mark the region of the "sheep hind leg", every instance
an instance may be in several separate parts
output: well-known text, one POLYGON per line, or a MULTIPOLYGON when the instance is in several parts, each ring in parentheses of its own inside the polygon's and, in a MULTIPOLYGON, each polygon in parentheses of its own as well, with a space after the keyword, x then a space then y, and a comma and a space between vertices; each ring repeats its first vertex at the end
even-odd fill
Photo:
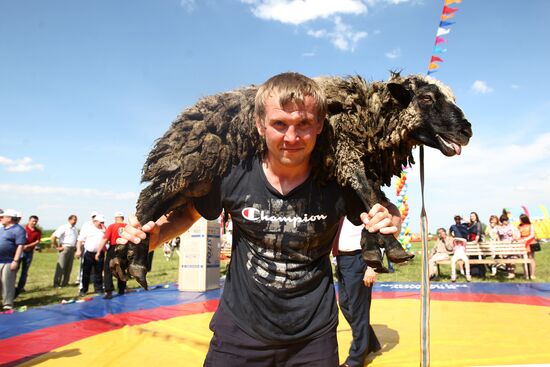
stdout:
MULTIPOLYGON (((367 264, 378 272, 389 272, 382 264, 382 257, 380 249, 384 248, 387 256, 389 260, 395 263, 402 263, 412 259, 414 255, 407 253, 398 240, 392 235, 385 235, 378 233, 371 233, 363 228, 361 239, 362 257, 367 264)), ((370 203, 382 202, 385 197, 381 191, 377 196, 377 192, 374 187, 373 183, 369 181, 364 173, 360 171, 356 173, 356 184, 354 188, 357 194, 361 200, 367 212, 371 209, 370 203)))

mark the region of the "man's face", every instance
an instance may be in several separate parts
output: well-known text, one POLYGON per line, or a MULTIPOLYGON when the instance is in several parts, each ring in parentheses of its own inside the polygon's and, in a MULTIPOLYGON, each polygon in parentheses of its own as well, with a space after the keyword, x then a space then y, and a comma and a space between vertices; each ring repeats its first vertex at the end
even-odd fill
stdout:
POLYGON ((101 229, 103 226, 103 222, 101 222, 97 220, 93 220, 93 222, 96 227, 96 228, 101 229))
POLYGON ((316 107, 313 96, 306 96, 303 103, 290 102, 281 107, 279 104, 279 99, 277 95, 273 95, 267 98, 265 107, 266 113, 264 121, 256 120, 256 123, 259 134, 265 138, 268 151, 268 159, 273 160, 273 162, 289 168, 309 165, 310 156, 315 146, 317 135, 321 133, 323 125, 322 121, 318 121, 316 107))
POLYGON ((31 228, 35 228, 38 222, 38 220, 34 218, 31 218, 28 223, 28 226, 31 228))
POLYGON ((71 226, 72 226, 76 225, 77 221, 77 219, 78 218, 74 217, 70 219, 69 218, 69 222, 71 226))
POLYGON ((12 217, 8 216, 1 216, 0 219, 0 223, 4 226, 11 224, 13 221, 12 222, 12 217))
POLYGON ((439 230, 438 232, 439 236, 441 239, 445 239, 446 237, 446 232, 443 230, 439 230))

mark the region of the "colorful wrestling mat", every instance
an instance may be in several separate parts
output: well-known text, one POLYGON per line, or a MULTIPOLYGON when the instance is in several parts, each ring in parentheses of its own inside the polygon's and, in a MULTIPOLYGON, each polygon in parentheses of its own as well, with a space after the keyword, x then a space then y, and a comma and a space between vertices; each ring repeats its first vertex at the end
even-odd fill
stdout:
MULTIPOLYGON (((32 309, 26 312, 0 315, 0 366, 142 366, 153 367, 166 365, 181 366, 202 366, 211 335, 208 325, 213 312, 217 306, 220 294, 219 290, 202 293, 179 292, 174 284, 149 291, 135 292, 106 301, 97 296, 88 302, 56 305, 32 309)), ((461 284, 433 283, 431 295, 431 366, 543 365, 550 362, 550 283, 515 284, 507 283, 499 284, 477 283, 461 284)), ((369 366, 418 366, 420 357, 419 346, 419 287, 416 283, 377 283, 374 289, 371 321, 383 347, 380 352, 369 357, 369 366)), ((349 326, 341 315, 338 331, 341 362, 345 357, 352 336, 349 326)))

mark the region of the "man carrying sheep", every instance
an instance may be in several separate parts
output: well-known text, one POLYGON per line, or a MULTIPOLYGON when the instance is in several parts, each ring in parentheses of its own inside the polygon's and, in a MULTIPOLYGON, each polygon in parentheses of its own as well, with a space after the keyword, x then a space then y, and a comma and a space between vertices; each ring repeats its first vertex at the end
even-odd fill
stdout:
POLYGON ((142 225, 133 217, 117 242, 138 244, 150 233, 150 247, 154 248, 187 230, 199 218, 216 219, 222 210, 231 215, 233 222, 233 253, 219 307, 212 319, 210 327, 214 333, 204 366, 264 366, 283 365, 338 366, 338 348, 336 334, 338 316, 329 257, 332 242, 337 232, 340 219, 346 215, 356 224, 363 223, 369 231, 390 234, 398 232, 387 209, 378 203, 366 214, 363 206, 352 190, 343 188, 334 181, 323 183, 316 179, 319 168, 312 160, 318 134, 322 132, 327 106, 325 95, 316 82, 298 73, 284 73, 267 80, 256 93, 255 114, 256 127, 263 142, 262 158, 253 157, 233 166, 223 178, 214 181, 208 195, 194 199, 183 208, 166 214, 156 221, 142 225))

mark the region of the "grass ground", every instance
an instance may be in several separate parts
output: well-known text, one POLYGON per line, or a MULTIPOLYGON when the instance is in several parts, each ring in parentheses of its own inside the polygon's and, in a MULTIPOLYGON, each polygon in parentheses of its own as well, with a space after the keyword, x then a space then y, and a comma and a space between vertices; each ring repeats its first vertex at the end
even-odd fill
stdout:
MULTIPOLYGON (((78 269, 78 260, 74 262, 70 286, 62 288, 53 288, 53 279, 57 258, 57 252, 46 248, 41 252, 35 253, 29 274, 25 292, 20 294, 15 301, 15 307, 23 306, 32 307, 58 303, 62 301, 76 298, 79 291, 78 286, 74 284, 78 269)), ((164 284, 177 281, 178 275, 178 258, 176 254, 167 262, 161 251, 157 251, 154 257, 152 270, 148 275, 148 281, 150 285, 164 284)), ((377 281, 419 282, 421 274, 421 258, 419 254, 414 259, 406 264, 400 265, 395 265, 395 273, 379 274, 377 281)), ((537 268, 537 282, 550 282, 550 242, 542 244, 542 251, 536 254, 537 268)), ((505 278, 503 273, 496 277, 474 278, 473 282, 532 282, 523 279, 523 266, 516 266, 516 279, 510 280, 505 278)), ((442 276, 435 281, 450 282, 450 266, 441 266, 442 276)), ((420 251, 421 245, 417 243, 413 243, 412 251, 420 251)), ((138 287, 136 281, 132 280, 128 283, 128 288, 138 287)), ((222 264, 221 272, 225 274, 225 264, 222 264)), ((459 283, 466 280, 462 277, 458 277, 459 283)), ((434 245, 430 244, 430 248, 434 245)))

